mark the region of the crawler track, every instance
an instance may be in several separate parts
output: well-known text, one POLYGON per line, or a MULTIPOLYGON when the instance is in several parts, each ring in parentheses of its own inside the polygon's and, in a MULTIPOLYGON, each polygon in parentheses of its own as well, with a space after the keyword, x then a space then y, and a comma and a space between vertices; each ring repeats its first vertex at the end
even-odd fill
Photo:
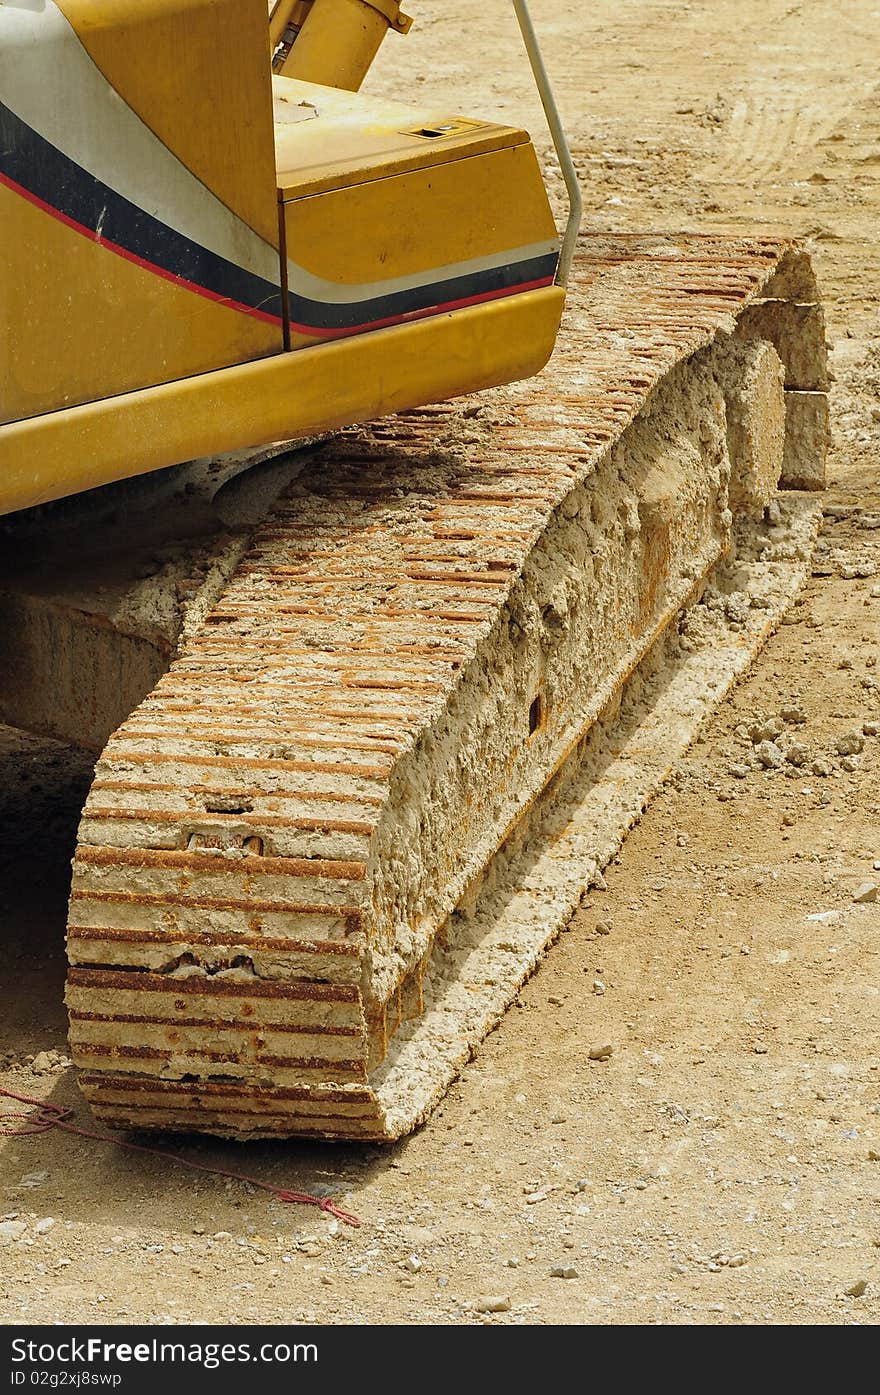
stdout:
MULTIPOLYGON (((402 1022, 418 1017, 432 952, 453 911, 598 717, 729 547, 730 527, 724 404, 713 354, 752 301, 780 301, 777 347, 786 360, 785 303, 816 300, 807 260, 788 244, 767 240, 583 238, 558 353, 542 378, 473 401, 417 411, 324 446, 261 529, 224 595, 147 699, 112 737, 99 762, 81 826, 70 902, 68 999, 74 1057, 94 1113, 112 1124, 246 1136, 385 1137, 390 1129, 373 1081, 402 1022)), ((814 381, 787 382, 802 394, 824 387, 824 365, 816 359, 814 381)))

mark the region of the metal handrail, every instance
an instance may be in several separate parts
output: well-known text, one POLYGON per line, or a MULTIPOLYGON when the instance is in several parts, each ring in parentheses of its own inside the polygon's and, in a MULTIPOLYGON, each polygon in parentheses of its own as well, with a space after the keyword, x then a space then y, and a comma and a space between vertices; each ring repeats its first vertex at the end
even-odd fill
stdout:
POLYGON ((512 0, 549 127, 557 157, 561 167, 569 199, 570 209, 566 230, 562 244, 556 280, 563 287, 567 285, 571 265, 575 252, 583 211, 583 202, 581 190, 568 142, 529 9, 527 0, 512 0))

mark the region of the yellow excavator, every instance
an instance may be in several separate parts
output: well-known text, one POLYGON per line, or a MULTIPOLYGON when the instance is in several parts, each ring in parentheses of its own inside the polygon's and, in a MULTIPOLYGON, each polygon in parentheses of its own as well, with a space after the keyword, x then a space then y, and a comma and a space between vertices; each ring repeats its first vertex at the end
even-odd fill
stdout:
MULTIPOLYGON (((524 132, 492 123, 360 97, 357 92, 385 34, 411 26, 395 0, 280 0, 267 23, 265 0, 10 0, 0 5, 0 220, 3 240, 3 296, 0 314, 0 510, 9 511, 195 457, 317 432, 533 374, 550 357, 563 308, 559 242, 532 145, 524 132)), ((535 54, 525 4, 518 9, 535 54)))
POLYGON ((71 1048, 83 1090, 98 1118, 116 1126, 254 1136, 394 1139, 421 1122, 503 1011, 708 712, 779 618, 807 568, 828 439, 824 323, 808 256, 786 239, 582 233, 578 181, 525 0, 513 1, 571 204, 559 230, 526 132, 471 116, 380 100, 359 90, 383 39, 412 25, 393 0, 146 0, 0 0, 0 718, 93 749, 99 758, 77 838, 67 932, 71 1048), (147 524, 125 521, 137 487, 147 524))

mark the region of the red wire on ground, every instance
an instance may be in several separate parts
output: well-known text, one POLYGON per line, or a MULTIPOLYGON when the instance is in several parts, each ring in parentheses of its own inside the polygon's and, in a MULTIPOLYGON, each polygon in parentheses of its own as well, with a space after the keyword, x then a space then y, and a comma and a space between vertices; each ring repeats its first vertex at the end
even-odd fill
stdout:
POLYGON ((281 1201, 315 1206, 353 1227, 359 1228, 361 1223, 358 1217, 342 1209, 329 1199, 291 1190, 238 1173, 188 1160, 174 1153, 127 1141, 84 1128, 72 1122, 73 1109, 43 1101, 0 1087, 0 1095, 29 1107, 33 1113, 10 1111, 0 1112, 0 1136, 23 1137, 46 1133, 56 1129, 87 1139, 164 1159, 191 1170, 243 1182, 268 1192, 281 1201))

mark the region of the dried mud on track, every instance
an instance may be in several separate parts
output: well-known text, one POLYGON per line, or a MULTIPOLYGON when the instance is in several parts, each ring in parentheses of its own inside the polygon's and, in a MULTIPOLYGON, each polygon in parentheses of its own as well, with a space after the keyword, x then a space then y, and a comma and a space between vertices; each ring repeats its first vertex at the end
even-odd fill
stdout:
MULTIPOLYGON (((677 772, 509 1014, 425 1128, 399 1147, 186 1144, 188 1155, 298 1188, 333 1192, 364 1219, 359 1231, 231 1184, 60 1136, 0 1141, 0 1250, 0 1315, 3 1321, 634 1322, 875 1322, 880 1314, 880 1087, 880 902, 853 900, 861 885, 879 881, 880 738, 870 734, 880 715, 880 490, 875 479, 880 420, 880 344, 877 333, 880 142, 876 70, 880 14, 871 3, 663 3, 581 4, 534 0, 583 178, 589 224, 612 229, 782 230, 808 237, 829 312, 836 426, 825 525, 811 583, 752 671, 677 772), (763 767, 753 755, 776 717, 805 749, 802 766, 763 767), (610 1058, 592 1062, 591 1048, 611 1044, 610 1058)), ((84 1109, 65 1059, 62 940, 68 864, 89 776, 87 762, 67 749, 5 733, 0 744, 0 976, 0 1084, 84 1109)), ((539 130, 509 9, 498 0, 482 34, 462 0, 422 0, 407 50, 390 40, 370 84, 378 91, 405 90, 430 104, 519 119, 539 130)))

